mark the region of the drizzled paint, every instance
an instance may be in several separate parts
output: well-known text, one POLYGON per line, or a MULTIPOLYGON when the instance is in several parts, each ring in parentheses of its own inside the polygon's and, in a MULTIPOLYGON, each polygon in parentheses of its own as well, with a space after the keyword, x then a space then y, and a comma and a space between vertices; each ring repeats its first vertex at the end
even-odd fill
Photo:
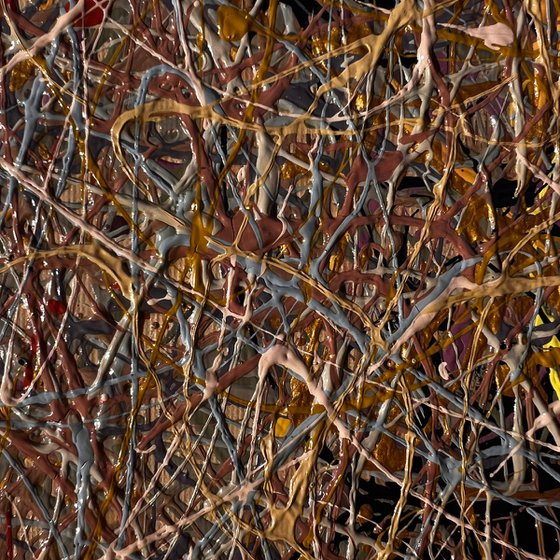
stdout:
POLYGON ((558 390, 560 275, 558 268, 558 12, 553 2, 415 2, 179 1, 19 2, 4 2, 0 51, 0 366, 0 521, 0 553, 7 558, 309 559, 400 558, 547 558, 558 554, 558 390))

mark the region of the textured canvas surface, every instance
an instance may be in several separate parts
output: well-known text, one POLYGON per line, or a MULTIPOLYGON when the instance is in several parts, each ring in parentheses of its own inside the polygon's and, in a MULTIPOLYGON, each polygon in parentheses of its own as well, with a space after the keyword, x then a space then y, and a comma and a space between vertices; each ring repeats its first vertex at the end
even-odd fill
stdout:
POLYGON ((559 313, 558 4, 550 0, 451 1, 177 0, 0 0, 0 557, 8 559, 326 559, 553 559, 558 552, 560 367, 559 313))

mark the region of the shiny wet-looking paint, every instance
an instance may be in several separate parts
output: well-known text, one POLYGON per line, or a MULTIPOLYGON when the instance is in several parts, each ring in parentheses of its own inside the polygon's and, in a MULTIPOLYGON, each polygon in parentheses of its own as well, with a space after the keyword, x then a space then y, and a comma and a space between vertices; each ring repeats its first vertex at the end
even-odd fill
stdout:
POLYGON ((558 551, 560 367, 558 237, 558 6, 553 2, 371 2, 244 1, 231 2, 106 0, 69 2, 3 1, 0 83, 0 475, 0 554, 7 558, 239 559, 552 558, 558 551))

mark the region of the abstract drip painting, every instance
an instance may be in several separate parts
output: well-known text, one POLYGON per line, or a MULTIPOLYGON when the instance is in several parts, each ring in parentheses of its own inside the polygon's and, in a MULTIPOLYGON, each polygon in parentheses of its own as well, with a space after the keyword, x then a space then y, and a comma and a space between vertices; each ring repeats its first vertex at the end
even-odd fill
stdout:
POLYGON ((560 559, 560 150, 560 4, 553 0, 0 0, 0 557, 7 559, 255 560, 560 559))

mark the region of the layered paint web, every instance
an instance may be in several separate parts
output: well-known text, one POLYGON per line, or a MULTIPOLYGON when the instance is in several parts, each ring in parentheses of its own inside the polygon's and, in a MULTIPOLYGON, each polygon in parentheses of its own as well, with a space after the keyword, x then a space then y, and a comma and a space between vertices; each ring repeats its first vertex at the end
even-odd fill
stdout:
POLYGON ((554 1, 342 1, 2 0, 0 59, 0 556, 6 558, 286 560, 555 558, 558 552, 560 365, 559 313, 558 6, 554 1))

